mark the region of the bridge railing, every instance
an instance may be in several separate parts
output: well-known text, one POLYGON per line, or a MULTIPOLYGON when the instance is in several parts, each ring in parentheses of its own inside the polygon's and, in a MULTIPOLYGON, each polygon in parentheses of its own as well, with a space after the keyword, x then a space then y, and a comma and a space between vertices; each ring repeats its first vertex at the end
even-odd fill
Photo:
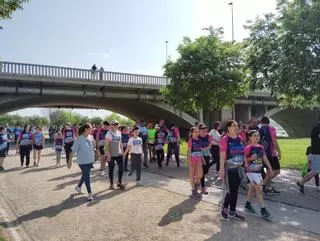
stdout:
POLYGON ((100 81, 105 82, 109 84, 122 85, 132 85, 155 86, 161 87, 167 85, 168 83, 167 79, 164 77, 144 75, 124 73, 111 72, 105 71, 94 71, 90 69, 71 68, 54 66, 32 64, 9 62, 2 61, 4 62, 0 62, 0 74, 12 75, 27 76, 46 77, 64 79, 70 79, 88 81, 100 81))

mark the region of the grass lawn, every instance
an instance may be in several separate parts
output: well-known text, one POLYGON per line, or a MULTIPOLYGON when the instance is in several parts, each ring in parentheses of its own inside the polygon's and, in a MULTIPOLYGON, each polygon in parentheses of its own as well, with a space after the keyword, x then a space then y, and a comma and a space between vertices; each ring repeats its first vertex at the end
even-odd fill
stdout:
POLYGON ((4 235, 3 229, 1 227, 0 230, 0 241, 7 241, 7 239, 4 235))
MULTIPOLYGON (((282 151, 282 160, 280 161, 281 165, 282 168, 291 169, 296 169, 300 170, 302 166, 302 164, 306 162, 306 158, 305 154, 306 148, 310 143, 310 139, 306 138, 304 139, 279 139, 280 147, 282 151)), ((183 141, 181 145, 180 146, 180 151, 181 155, 186 156, 187 154, 187 143, 183 141)), ((167 151, 167 147, 165 147, 165 154, 167 151)))

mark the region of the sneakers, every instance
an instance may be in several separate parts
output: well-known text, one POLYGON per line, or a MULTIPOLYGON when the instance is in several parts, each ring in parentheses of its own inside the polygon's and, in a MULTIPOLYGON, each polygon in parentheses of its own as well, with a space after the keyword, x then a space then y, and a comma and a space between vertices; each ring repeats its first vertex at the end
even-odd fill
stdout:
POLYGON ((267 191, 269 192, 267 193, 272 194, 280 194, 280 191, 276 190, 275 187, 273 187, 267 191))
POLYGON ((146 164, 144 164, 142 165, 146 168, 148 168, 150 167, 146 164))
POLYGON ((142 180, 138 181, 136 181, 136 186, 142 187, 143 185, 144 184, 140 181, 142 180))
POLYGON ((264 184, 263 186, 263 191, 265 195, 270 194, 280 194, 280 191, 276 190, 273 186, 271 189, 267 189, 267 188, 264 184))
POLYGON ((201 198, 201 196, 198 192, 197 190, 192 190, 192 193, 190 197, 192 198, 199 199, 201 198))
POLYGON ((102 177, 106 176, 106 174, 104 170, 101 170, 100 173, 101 178, 102 177))
POLYGON ((114 186, 115 185, 111 184, 110 183, 109 190, 115 190, 114 186))
POLYGON ((228 215, 228 209, 224 208, 223 207, 220 213, 220 217, 224 220, 228 221, 229 220, 228 215))
POLYGON ((129 169, 125 168, 124 171, 125 172, 129 172, 129 169))
POLYGON ((242 216, 236 213, 236 211, 229 211, 229 217, 230 217, 236 220, 243 221, 246 219, 242 216))
POLYGON ((117 188, 118 186, 120 190, 124 190, 125 188, 125 186, 124 185, 119 183, 118 185, 117 183, 117 188))
POLYGON ((299 188, 299 191, 302 193, 304 193, 304 185, 300 184, 300 183, 298 180, 296 183, 299 188))
POLYGON ((1 166, 0 169, 1 172, 6 170, 1 166))
POLYGON ((267 219, 271 219, 272 217, 272 216, 268 211, 266 208, 261 208, 261 214, 263 218, 267 219))
POLYGON ((90 192, 90 194, 88 194, 88 200, 89 202, 93 201, 93 196, 90 192))
POLYGON ((34 161, 33 166, 37 166, 36 161, 35 163, 34 161))
POLYGON ((255 213, 253 214, 257 213, 255 209, 253 207, 250 202, 246 202, 245 206, 245 210, 250 213, 255 213))
POLYGON ((81 187, 76 186, 75 190, 80 194, 81 193, 82 193, 81 187))
POLYGON ((131 177, 133 173, 131 170, 128 174, 128 177, 131 177))
POLYGON ((201 194, 208 195, 208 191, 207 193, 205 186, 204 188, 201 188, 201 194))

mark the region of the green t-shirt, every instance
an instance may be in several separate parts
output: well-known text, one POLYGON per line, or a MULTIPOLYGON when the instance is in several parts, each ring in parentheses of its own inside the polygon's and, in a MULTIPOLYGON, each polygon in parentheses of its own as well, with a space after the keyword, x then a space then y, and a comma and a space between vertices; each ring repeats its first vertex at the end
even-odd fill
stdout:
POLYGON ((153 145, 155 138, 156 130, 154 129, 148 129, 148 143, 152 143, 153 145))

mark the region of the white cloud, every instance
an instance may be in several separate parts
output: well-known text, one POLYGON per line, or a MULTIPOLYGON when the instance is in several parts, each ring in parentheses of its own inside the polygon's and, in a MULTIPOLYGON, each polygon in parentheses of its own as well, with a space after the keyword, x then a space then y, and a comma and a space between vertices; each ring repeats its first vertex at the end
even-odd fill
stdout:
POLYGON ((101 58, 105 59, 109 59, 111 58, 111 54, 106 52, 98 52, 100 53, 96 52, 91 52, 87 54, 90 56, 92 56, 101 58))

